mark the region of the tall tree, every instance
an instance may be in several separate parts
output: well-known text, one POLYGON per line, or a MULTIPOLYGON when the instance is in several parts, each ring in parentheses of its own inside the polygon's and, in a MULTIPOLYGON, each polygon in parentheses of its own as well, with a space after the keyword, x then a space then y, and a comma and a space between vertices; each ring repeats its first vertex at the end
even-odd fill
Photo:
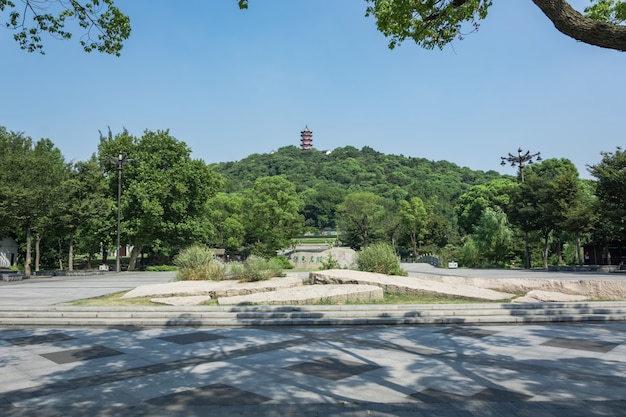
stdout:
POLYGON ((14 225, 14 230, 23 232, 26 249, 24 268, 27 276, 31 276, 32 262, 32 238, 34 233, 39 243, 48 226, 53 223, 51 215, 59 212, 55 209, 65 196, 60 192, 67 166, 59 149, 49 139, 42 139, 33 145, 32 139, 19 133, 9 132, 0 127, 0 211, 6 223, 14 225))
POLYGON ((69 176, 63 185, 65 195, 68 197, 63 212, 58 218, 67 231, 68 247, 68 268, 71 272, 74 267, 75 242, 77 235, 81 236, 85 241, 82 247, 89 256, 95 252, 103 238, 92 226, 112 213, 113 201, 108 190, 107 183, 97 158, 94 154, 88 161, 75 163, 69 176))
POLYGON ((518 185, 518 183, 508 178, 498 178, 483 184, 474 185, 465 193, 460 196, 455 206, 455 211, 457 215, 459 226, 467 233, 471 233, 473 229, 477 224, 485 209, 489 208, 506 212, 511 202, 511 195, 513 191, 518 185))
POLYGON ((386 202, 384 198, 370 192, 355 192, 347 195, 345 199, 338 207, 339 226, 341 239, 344 243, 356 248, 366 247, 384 235, 384 224, 383 222, 386 211, 386 202))
MULTIPOLYGON (((207 236, 206 201, 221 188, 221 178, 216 174, 202 161, 190 158, 191 151, 188 146, 170 135, 168 131, 145 131, 141 138, 136 138, 125 132, 115 136, 101 137, 99 148, 100 159, 104 161, 115 161, 120 151, 128 156, 127 160, 132 162, 123 166, 122 179, 123 197, 122 201, 123 227, 126 238, 133 246, 129 265, 129 269, 134 269, 138 256, 145 245, 151 245, 159 241, 174 246, 181 246, 196 242, 206 242, 207 236)), ((110 175, 112 189, 117 190, 118 177, 115 163, 104 163, 110 175)))
POLYGON ((305 225, 319 229, 329 228, 332 229, 336 228, 336 211, 337 207, 343 200, 346 194, 346 188, 333 181, 327 180, 321 180, 309 187, 301 193, 305 205, 303 210, 305 218, 305 225))
POLYGON ((399 211, 401 219, 401 223, 404 231, 409 237, 412 246, 413 256, 417 257, 419 253, 419 248, 426 234, 426 226, 428 222, 428 215, 423 201, 418 197, 412 197, 409 201, 403 200, 399 202, 399 211))
POLYGON ((626 239, 626 152, 620 146, 613 152, 602 152, 602 161, 589 167, 589 172, 597 179, 597 184, 595 192, 600 202, 601 215, 613 224, 609 239, 626 239))
POLYGON ((492 264, 502 264, 505 260, 511 248, 513 234, 508 224, 508 220, 506 215, 503 211, 486 208, 473 232, 472 237, 477 244, 480 254, 492 264))
POLYGON ((223 248, 230 251, 236 251, 240 249, 244 242, 245 236, 245 228, 243 222, 243 198, 240 194, 219 192, 207 201, 207 211, 208 219, 214 231, 209 241, 212 246, 219 248, 223 248))
POLYGON ((291 240, 301 232, 303 225, 304 219, 300 212, 303 206, 303 202, 296 192, 295 185, 281 176, 260 177, 254 182, 254 187, 245 193, 243 207, 246 236, 246 243, 253 253, 268 257, 275 256, 277 250, 289 247, 291 240))
POLYGON ((563 227, 566 219, 566 214, 577 199, 578 181, 578 172, 575 166, 568 159, 549 159, 525 168, 525 179, 514 196, 515 201, 511 206, 511 212, 512 220, 525 232, 538 231, 543 241, 543 266, 546 270, 548 266, 549 242, 552 233, 556 230, 563 227))

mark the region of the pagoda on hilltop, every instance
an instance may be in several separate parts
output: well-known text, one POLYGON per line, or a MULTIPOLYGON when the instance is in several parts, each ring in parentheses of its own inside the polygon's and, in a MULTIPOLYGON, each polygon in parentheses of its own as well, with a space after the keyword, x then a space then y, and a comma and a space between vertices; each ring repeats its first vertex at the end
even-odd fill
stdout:
POLYGON ((303 151, 307 151, 311 149, 313 147, 312 142, 312 138, 313 132, 307 128, 309 127, 305 125, 305 129, 301 132, 301 148, 303 151))

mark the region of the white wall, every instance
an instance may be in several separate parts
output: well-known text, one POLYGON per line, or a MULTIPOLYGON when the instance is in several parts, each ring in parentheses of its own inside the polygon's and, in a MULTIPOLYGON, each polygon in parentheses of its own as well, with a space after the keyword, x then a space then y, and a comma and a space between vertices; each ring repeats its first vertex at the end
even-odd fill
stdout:
POLYGON ((0 268, 8 268, 12 266, 11 262, 13 259, 13 265, 17 260, 18 246, 14 239, 10 238, 3 238, 0 242, 0 268))

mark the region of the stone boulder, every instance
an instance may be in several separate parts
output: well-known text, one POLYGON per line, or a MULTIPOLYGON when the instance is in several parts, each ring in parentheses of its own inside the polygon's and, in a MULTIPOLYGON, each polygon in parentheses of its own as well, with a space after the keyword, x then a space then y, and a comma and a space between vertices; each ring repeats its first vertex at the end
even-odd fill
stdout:
POLYGON ((350 270, 338 269, 334 270, 314 271, 309 274, 309 284, 358 284, 380 286, 384 292, 409 295, 448 296, 469 299, 494 301, 509 300, 515 296, 514 294, 460 284, 444 283, 412 277, 391 276, 382 274, 350 270))

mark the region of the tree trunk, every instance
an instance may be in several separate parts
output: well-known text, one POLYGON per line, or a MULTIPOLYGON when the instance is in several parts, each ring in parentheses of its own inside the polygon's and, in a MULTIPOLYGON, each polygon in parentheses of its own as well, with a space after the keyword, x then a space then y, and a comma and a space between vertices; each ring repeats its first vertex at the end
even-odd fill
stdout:
POLYGON ((130 260, 129 262, 128 271, 131 271, 135 270, 137 261, 138 255, 141 252, 143 244, 139 243, 135 243, 131 252, 130 260))
POLYGON ((74 233, 74 229, 70 230, 69 242, 68 261, 68 269, 69 271, 73 271, 73 266, 74 258, 73 249, 74 233))
POLYGON ((544 239, 543 258, 543 265, 544 269, 548 270, 548 262, 549 242, 549 233, 544 235, 544 239))
POLYGON ((411 236, 410 236, 413 249, 413 255, 415 258, 416 259, 418 255, 417 242, 417 237, 415 234, 411 234, 411 236))
POLYGON ((40 249, 41 235, 37 233, 36 237, 35 246, 35 271, 38 272, 40 271, 40 249))
POLYGON ((579 268, 583 266, 583 262, 581 250, 581 240, 580 233, 581 232, 577 231, 575 236, 576 246, 576 252, 578 264, 579 268))
POLYGON ((557 30, 566 35, 579 41, 595 46, 622 51, 626 51, 626 26, 609 24, 594 20, 585 16, 576 10, 565 0, 533 0, 534 4, 541 9, 544 14, 551 20, 557 30))
POLYGON ((32 241, 31 230, 30 226, 26 226, 26 251, 24 269, 25 267, 25 276, 30 278, 31 274, 31 249, 32 241))

